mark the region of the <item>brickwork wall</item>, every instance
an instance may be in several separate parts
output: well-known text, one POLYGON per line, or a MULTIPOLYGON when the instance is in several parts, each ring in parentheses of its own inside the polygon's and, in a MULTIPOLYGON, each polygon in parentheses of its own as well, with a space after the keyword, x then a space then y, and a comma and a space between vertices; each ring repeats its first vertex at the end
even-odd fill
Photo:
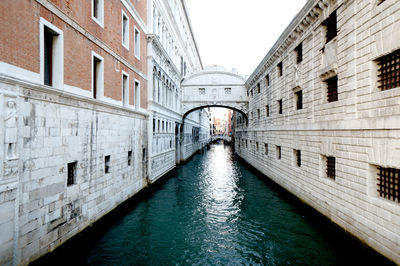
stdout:
POLYGON ((400 169, 400 87, 382 91, 378 88, 376 59, 400 48, 400 2, 392 0, 387 0, 378 5, 378 0, 364 1, 309 1, 301 12, 246 83, 250 95, 248 128, 238 117, 235 144, 237 154, 279 184, 303 200, 362 241, 397 263, 400 263, 400 204, 381 197, 377 191, 377 166, 400 169), (321 23, 336 9, 338 34, 332 41, 325 43, 326 28, 321 23), (338 101, 328 102, 325 80, 336 74, 338 78, 338 101), (326 156, 335 156, 336 180, 326 177, 326 156), (295 93, 298 89, 303 91, 303 109, 297 110, 295 93), (302 42, 303 60, 297 64, 295 48, 302 42), (296 150, 301 150, 301 167, 297 166, 296 150), (283 76, 278 76, 277 65, 283 61, 283 76), (283 114, 278 114, 278 100, 282 100, 283 114), (281 146, 281 158, 279 159, 277 146, 281 146), (269 75, 270 85, 266 85, 266 75, 269 75), (266 114, 266 105, 269 105, 269 118, 266 114), (257 90, 258 83, 261 89, 259 94, 257 90), (268 143, 268 152, 264 147, 268 143))
MULTIPOLYGON (((0 21, 2 40, 0 46, 0 61, 40 74, 40 17, 62 30, 64 37, 64 83, 88 91, 92 91, 91 52, 95 52, 104 58, 104 96, 120 102, 122 98, 122 70, 128 73, 130 78, 130 104, 133 105, 134 78, 140 82, 141 90, 141 108, 147 108, 147 46, 145 30, 135 20, 120 0, 104 1, 104 28, 94 21, 91 16, 91 1, 45 1, 27 0, 19 1, 7 0, 0 3, 1 12, 0 21), (129 51, 122 44, 122 9, 129 18, 129 51), (134 55, 134 30, 135 26, 140 32, 140 60, 134 55), (104 49, 85 34, 88 33, 97 41, 107 46, 109 50, 104 49), (114 56, 119 56, 136 69, 136 71, 114 56), (53 8, 68 18, 66 19, 53 12, 53 8), (83 29, 85 33, 78 32, 77 28, 83 29)), ((145 13, 146 1, 142 1, 138 7, 140 14, 145 13)), ((141 18, 144 22, 146 17, 141 18)))

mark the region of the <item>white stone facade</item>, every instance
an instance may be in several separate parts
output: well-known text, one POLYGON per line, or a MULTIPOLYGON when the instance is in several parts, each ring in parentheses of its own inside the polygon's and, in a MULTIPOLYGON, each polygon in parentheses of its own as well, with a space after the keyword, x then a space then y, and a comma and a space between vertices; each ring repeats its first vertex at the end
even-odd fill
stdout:
POLYGON ((400 264, 400 204, 379 195, 377 167, 400 169, 400 87, 380 90, 378 63, 381 57, 392 53, 400 48, 400 2, 393 0, 379 1, 375 0, 355 1, 311 0, 295 18, 247 81, 246 86, 250 94, 249 111, 249 124, 237 115, 235 138, 236 153, 260 171, 368 245, 395 262, 400 264), (327 42, 327 19, 336 11, 337 35, 327 42), (329 98, 328 79, 337 76, 337 100, 329 98), (328 167, 333 162, 333 178, 328 167), (301 44, 302 59, 297 56, 301 44), (282 62, 282 76, 278 66, 282 62), (300 153, 300 167, 297 161, 300 153), (297 103, 300 96, 302 104, 297 103))
MULTIPOLYGON (((148 72, 151 77, 149 81, 148 91, 149 99, 149 110, 151 114, 149 120, 149 136, 150 162, 149 167, 151 183, 171 170, 179 163, 186 159, 197 150, 191 146, 187 149, 187 141, 184 137, 191 139, 192 127, 198 128, 209 127, 209 123, 201 124, 201 118, 183 122, 181 101, 182 103, 181 81, 188 75, 202 69, 202 65, 200 57, 187 14, 185 2, 176 0, 154 0, 148 2, 148 23, 149 27, 148 42, 148 72)), ((195 111, 194 116, 207 116, 207 110, 195 111)))
POLYGON ((12 101, 16 103, 16 152, 10 157, 6 146, 0 147, 0 212, 0 225, 2 229, 0 240, 0 264, 24 264, 52 250, 132 196, 148 184, 147 175, 147 158, 143 156, 147 148, 147 115, 127 108, 116 106, 38 85, 0 76, 0 129, 0 136, 3 140, 8 128, 4 125, 8 110, 7 102, 12 101), (69 163, 75 163, 73 178, 69 179, 69 163), (105 157, 110 156, 107 173, 105 157))

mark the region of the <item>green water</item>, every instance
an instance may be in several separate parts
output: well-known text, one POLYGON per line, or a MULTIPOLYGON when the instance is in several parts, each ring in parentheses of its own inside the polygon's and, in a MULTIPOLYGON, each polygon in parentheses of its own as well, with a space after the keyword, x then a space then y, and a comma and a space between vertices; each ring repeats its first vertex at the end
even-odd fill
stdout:
POLYGON ((71 264, 110 265, 235 265, 239 264, 252 265, 258 264, 269 265, 384 265, 389 263, 386 259, 362 245, 285 192, 256 174, 245 165, 234 158, 229 147, 214 144, 209 151, 201 155, 196 155, 190 162, 176 170, 173 176, 156 190, 148 194, 122 216, 117 218, 106 228, 97 232, 88 243, 68 248, 53 255, 56 260, 71 264))

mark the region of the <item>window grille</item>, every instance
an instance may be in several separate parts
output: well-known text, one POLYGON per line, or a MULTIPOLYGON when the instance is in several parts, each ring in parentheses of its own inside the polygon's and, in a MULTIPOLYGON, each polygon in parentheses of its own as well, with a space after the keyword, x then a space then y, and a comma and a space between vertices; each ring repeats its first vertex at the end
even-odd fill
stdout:
POLYGON ((260 90, 261 86, 259 82, 257 85, 257 93, 260 93, 260 90))
POLYGON ((296 106, 297 110, 303 109, 303 97, 302 90, 301 90, 299 91, 298 91, 294 94, 296 94, 296 106))
POLYGON ((225 94, 231 94, 231 88, 225 88, 225 94))
POLYGON ((337 76, 333 76, 335 77, 330 78, 325 81, 327 85, 327 98, 328 102, 331 102, 338 101, 338 80, 337 76))
POLYGON ((296 60, 297 64, 301 63, 303 59, 303 52, 302 43, 300 43, 295 49, 297 57, 296 60))
POLYGON ((378 191, 381 198, 382 197, 391 200, 395 202, 400 202, 400 190, 399 186, 400 182, 400 169, 388 168, 378 167, 378 179, 377 177, 378 183, 377 182, 378 187, 378 191))
POLYGON ((379 83, 378 87, 382 90, 386 90, 398 87, 400 87, 400 49, 390 54, 382 57, 378 61, 378 83, 379 83))
POLYGON ((69 186, 75 184, 76 175, 77 161, 70 163, 67 164, 67 170, 68 174, 67 179, 67 186, 69 186))
POLYGON ((335 180, 335 157, 333 157, 329 156, 331 157, 326 157, 326 173, 327 177, 328 177, 335 180))
POLYGON ((199 95, 205 95, 205 88, 199 88, 199 95))
POLYGON ((324 25, 326 28, 326 43, 330 42, 333 39, 337 36, 337 22, 336 11, 333 11, 330 16, 324 21, 322 25, 324 25))
POLYGON ((266 86, 268 87, 270 84, 269 74, 267 74, 266 77, 266 86))

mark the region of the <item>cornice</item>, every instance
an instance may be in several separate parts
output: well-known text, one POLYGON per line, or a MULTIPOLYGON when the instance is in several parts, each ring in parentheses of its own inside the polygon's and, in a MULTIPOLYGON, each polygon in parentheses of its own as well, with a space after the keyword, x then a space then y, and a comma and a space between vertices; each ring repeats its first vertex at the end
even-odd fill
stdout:
POLYGON ((301 36, 321 15, 323 10, 327 8, 329 4, 329 0, 309 0, 302 9, 295 17, 288 26, 278 39, 274 45, 260 63, 255 70, 249 77, 246 82, 246 87, 248 87, 252 84, 256 82, 260 77, 266 74, 267 69, 271 67, 275 62, 278 59, 283 55, 292 44, 298 40, 301 36))

